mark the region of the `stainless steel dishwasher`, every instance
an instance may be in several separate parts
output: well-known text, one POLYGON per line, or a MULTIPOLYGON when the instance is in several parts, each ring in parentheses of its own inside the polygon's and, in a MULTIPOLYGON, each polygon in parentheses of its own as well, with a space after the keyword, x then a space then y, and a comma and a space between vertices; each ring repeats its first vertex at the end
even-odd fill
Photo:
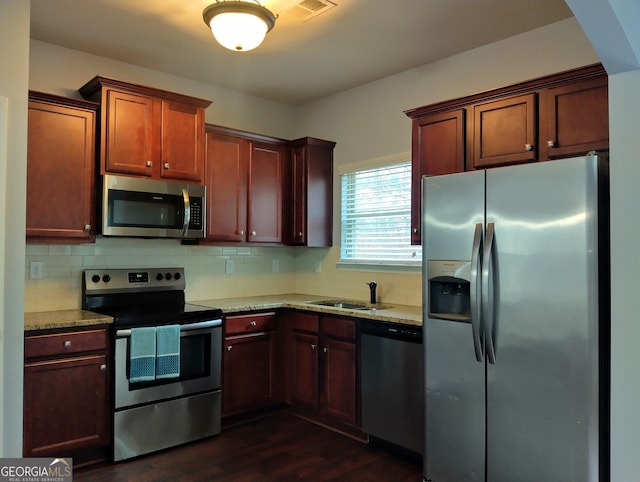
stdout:
POLYGON ((419 454, 423 454, 424 438, 424 366, 422 328, 408 325, 366 320, 361 321, 361 361, 362 427, 363 432, 369 435, 371 440, 379 439, 419 454))

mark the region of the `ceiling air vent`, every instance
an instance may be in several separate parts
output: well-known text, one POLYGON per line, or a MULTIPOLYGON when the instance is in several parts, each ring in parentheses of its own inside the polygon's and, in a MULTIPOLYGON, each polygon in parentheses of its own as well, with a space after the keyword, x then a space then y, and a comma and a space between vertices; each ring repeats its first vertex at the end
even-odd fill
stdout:
POLYGON ((282 11, 301 21, 306 21, 337 6, 337 4, 327 0, 297 0, 288 4, 284 7, 282 11))

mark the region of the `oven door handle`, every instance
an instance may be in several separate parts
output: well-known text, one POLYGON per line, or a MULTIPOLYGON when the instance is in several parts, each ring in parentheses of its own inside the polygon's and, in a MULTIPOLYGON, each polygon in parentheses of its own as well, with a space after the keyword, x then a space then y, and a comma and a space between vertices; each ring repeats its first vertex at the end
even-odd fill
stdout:
MULTIPOLYGON (((212 320, 201 322, 180 325, 180 331, 183 332, 196 330, 220 326, 222 325, 222 319, 215 319, 217 320, 212 320)), ((131 337, 131 329, 125 329, 123 330, 116 330, 116 337, 131 337)))

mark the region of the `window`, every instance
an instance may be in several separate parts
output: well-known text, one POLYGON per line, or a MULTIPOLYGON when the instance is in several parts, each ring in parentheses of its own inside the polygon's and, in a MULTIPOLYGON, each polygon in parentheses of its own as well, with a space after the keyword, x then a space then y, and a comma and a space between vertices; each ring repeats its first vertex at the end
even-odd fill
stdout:
POLYGON ((411 199, 411 162, 407 161, 378 167, 359 170, 342 174, 341 179, 342 191, 341 214, 341 262, 350 263, 399 265, 404 264, 421 264, 421 250, 419 246, 410 246, 411 199))

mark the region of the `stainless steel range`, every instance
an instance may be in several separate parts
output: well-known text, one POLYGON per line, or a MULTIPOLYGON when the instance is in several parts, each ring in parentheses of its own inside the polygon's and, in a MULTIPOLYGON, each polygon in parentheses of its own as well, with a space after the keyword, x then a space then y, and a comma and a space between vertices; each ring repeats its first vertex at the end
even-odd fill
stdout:
POLYGON ((113 440, 113 460, 118 461, 163 449, 220 433, 221 387, 222 311, 185 302, 185 280, 183 268, 145 268, 141 269, 109 269, 85 270, 83 278, 83 308, 114 317, 113 336, 113 440))

